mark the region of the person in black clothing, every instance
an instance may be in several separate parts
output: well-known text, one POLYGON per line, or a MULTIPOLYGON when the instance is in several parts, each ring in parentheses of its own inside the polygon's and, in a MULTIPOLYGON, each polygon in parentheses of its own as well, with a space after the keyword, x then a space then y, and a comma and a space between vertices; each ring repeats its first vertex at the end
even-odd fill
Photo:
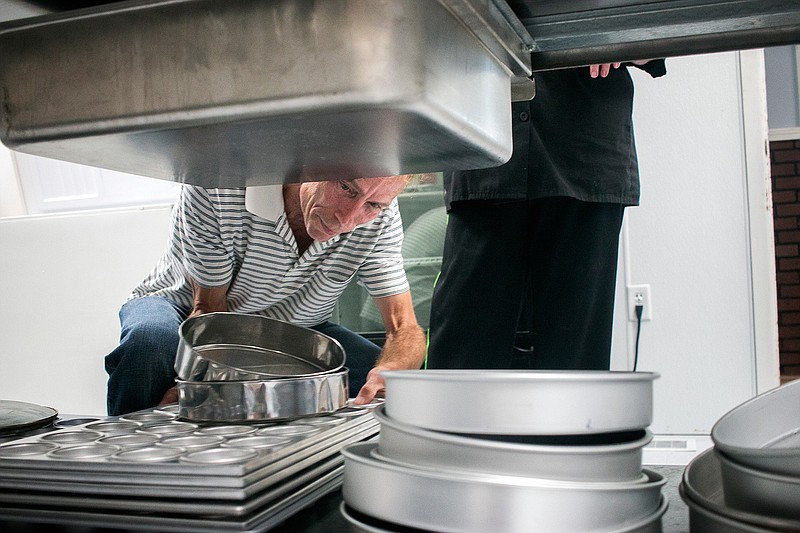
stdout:
POLYGON ((640 188, 632 120, 633 82, 627 69, 635 66, 656 77, 666 74, 665 62, 661 59, 631 63, 599 65, 534 73, 536 96, 530 101, 512 103, 514 151, 508 163, 496 168, 444 173, 445 201, 449 215, 441 272, 433 292, 426 368, 511 369, 516 335, 520 323, 530 331, 532 357, 525 367, 539 369, 605 370, 609 369, 619 238, 625 206, 638 205, 640 188))

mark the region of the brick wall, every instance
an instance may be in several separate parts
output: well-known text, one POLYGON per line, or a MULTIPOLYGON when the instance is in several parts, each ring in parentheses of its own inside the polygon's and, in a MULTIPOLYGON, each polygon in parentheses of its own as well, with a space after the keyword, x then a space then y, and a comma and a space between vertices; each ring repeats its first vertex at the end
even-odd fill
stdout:
POLYGON ((776 268, 778 301, 780 357, 781 372, 782 376, 793 376, 800 375, 800 140, 771 141, 770 147, 776 257, 776 268))

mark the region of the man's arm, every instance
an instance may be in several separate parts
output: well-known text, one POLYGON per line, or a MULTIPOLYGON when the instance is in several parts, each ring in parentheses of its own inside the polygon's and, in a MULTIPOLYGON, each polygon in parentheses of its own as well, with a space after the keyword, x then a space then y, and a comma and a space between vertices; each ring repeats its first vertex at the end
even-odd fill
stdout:
MULTIPOLYGON (((206 313, 227 311, 226 296, 229 284, 221 287, 209 288, 205 288, 198 285, 194 280, 190 280, 193 290, 194 297, 192 310, 186 319, 206 313)), ((178 402, 177 386, 174 386, 168 389, 160 401, 158 405, 166 405, 178 402)))
POLYGON ((219 287, 209 288, 202 287, 193 280, 190 280, 193 290, 193 307, 191 312, 189 318, 206 313, 227 311, 226 296, 230 284, 219 287))
POLYGON ((414 369, 420 369, 424 361, 426 347, 425 335, 418 323, 414 311, 410 290, 400 294, 376 299, 376 303, 382 317, 386 330, 386 340, 381 353, 374 367, 368 374, 366 382, 353 402, 359 404, 368 403, 385 390, 385 383, 379 372, 385 370, 414 369))

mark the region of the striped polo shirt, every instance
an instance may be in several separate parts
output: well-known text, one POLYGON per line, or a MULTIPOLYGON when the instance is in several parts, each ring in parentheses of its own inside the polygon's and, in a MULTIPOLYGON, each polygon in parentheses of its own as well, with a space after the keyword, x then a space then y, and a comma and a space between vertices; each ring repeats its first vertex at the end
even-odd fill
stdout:
POLYGON ((171 232, 167 249, 151 272, 133 291, 129 298, 152 295, 165 297, 191 310, 193 293, 189 279, 194 279, 200 286, 211 288, 230 284, 227 294, 228 311, 263 315, 303 326, 317 325, 329 319, 338 298, 355 276, 373 298, 379 298, 398 294, 409 290, 401 253, 403 234, 401 220, 396 199, 373 220, 324 242, 313 242, 301 257, 284 209, 281 185, 254 188, 210 189, 184 185, 172 213, 171 232), (258 191, 258 215, 246 209, 246 190, 258 191))

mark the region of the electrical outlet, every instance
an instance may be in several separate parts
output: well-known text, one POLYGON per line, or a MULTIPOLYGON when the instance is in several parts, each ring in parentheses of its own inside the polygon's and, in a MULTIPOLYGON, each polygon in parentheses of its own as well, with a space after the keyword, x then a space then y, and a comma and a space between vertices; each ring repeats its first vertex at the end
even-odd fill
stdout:
POLYGON ((642 321, 648 321, 652 320, 652 303, 649 285, 632 285, 627 287, 627 299, 629 320, 637 322, 636 309, 637 305, 643 305, 642 321))

